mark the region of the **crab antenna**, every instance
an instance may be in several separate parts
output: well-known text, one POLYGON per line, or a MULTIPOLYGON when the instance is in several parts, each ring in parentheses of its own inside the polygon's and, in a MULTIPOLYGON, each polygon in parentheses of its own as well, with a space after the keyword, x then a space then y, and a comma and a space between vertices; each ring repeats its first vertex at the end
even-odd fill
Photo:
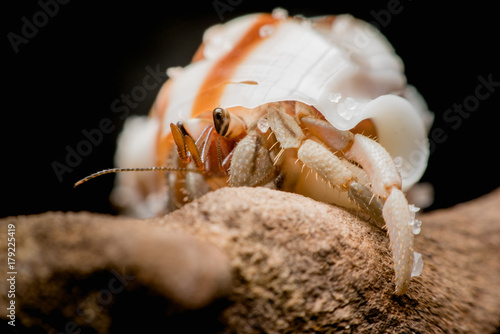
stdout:
POLYGON ((92 179, 102 175, 121 172, 131 172, 154 171, 163 171, 186 172, 194 172, 204 174, 204 172, 196 169, 181 168, 169 167, 140 167, 138 168, 114 168, 102 170, 92 174, 80 180, 74 184, 75 188, 80 185, 92 179))

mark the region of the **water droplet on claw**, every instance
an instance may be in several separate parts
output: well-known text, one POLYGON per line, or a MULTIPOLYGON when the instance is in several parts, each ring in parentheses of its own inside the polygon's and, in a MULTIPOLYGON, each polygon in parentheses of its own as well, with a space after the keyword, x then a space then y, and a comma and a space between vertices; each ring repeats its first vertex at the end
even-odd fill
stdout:
POLYGON ((416 219, 415 219, 412 225, 412 232, 414 235, 418 235, 421 231, 421 227, 422 223, 420 220, 416 219))
MULTIPOLYGON (((416 205, 410 204, 409 207, 410 212, 415 213, 421 210, 419 209, 421 208, 414 206, 416 205)), ((414 213, 413 216, 414 218, 414 213)))
POLYGON ((414 258, 413 267, 411 275, 411 277, 415 277, 420 275, 423 269, 423 262, 421 254, 417 252, 414 252, 414 258))
POLYGON ((410 217, 408 224, 411 228, 412 229, 412 233, 415 235, 419 234, 421 231, 421 227, 422 223, 420 220, 416 219, 415 220, 416 213, 421 209, 411 204, 409 205, 410 217))

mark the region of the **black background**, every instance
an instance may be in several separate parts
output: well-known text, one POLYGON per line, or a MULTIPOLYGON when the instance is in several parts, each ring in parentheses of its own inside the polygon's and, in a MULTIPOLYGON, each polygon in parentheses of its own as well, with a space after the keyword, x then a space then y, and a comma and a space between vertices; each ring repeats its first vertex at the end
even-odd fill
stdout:
MULTIPOLYGON (((141 84, 148 67, 165 69, 172 66, 186 66, 201 41, 203 31, 209 26, 221 22, 213 1, 127 1, 87 2, 74 0, 59 6, 58 12, 39 28, 37 34, 15 52, 8 38, 9 33, 21 34, 24 16, 33 23, 33 15, 42 9, 37 1, 6 2, 2 11, 4 67, 1 128, 1 185, 0 216, 39 213, 47 210, 113 212, 108 200, 114 176, 104 176, 73 190, 73 182, 93 172, 113 166, 115 143, 123 122, 111 109, 111 103, 123 94, 130 94, 132 88, 141 84), (51 165, 55 160, 64 163, 67 145, 74 148, 84 137, 81 131, 97 128, 102 118, 110 118, 114 128, 71 173, 65 173, 60 183, 51 165)), ((286 8, 291 15, 302 14, 306 16, 348 13, 373 22, 389 8, 398 12, 385 17, 381 29, 405 63, 408 81, 419 89, 436 115, 434 129, 442 129, 447 140, 436 145, 430 157, 429 166, 423 180, 433 183, 436 193, 434 209, 450 206, 485 194, 500 185, 498 137, 500 87, 484 101, 454 130, 443 118, 443 112, 475 94, 479 75, 500 82, 498 39, 499 28, 494 2, 455 2, 451 5, 428 1, 402 0, 394 7, 395 1, 302 1, 298 4, 288 1, 221 0, 233 9, 223 13, 223 21, 251 12, 269 11, 278 6, 286 8)), ((148 92, 147 98, 131 112, 146 115, 156 95, 156 90, 148 92)))

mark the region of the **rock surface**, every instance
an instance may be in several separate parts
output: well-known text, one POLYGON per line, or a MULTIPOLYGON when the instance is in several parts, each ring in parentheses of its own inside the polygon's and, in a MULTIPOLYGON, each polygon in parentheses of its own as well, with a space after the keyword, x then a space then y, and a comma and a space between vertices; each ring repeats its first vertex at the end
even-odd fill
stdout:
MULTIPOLYGON (((412 279, 407 296, 394 297, 393 272, 388 239, 384 232, 345 210, 297 195, 261 188, 225 188, 208 194, 179 210, 161 218, 139 220, 88 213, 47 213, 39 215, 13 217, 0 220, 0 234, 6 238, 8 224, 16 224, 16 270, 15 281, 16 329, 23 332, 104 333, 131 330, 145 332, 159 326, 167 332, 240 333, 376 332, 415 333, 451 332, 496 333, 500 327, 500 190, 468 203, 422 215, 422 232, 416 239, 415 248, 424 258, 423 275, 412 279)), ((5 264, 1 274, 0 317, 7 328, 6 308, 9 303, 5 264)), ((6 245, 1 242, 0 263, 7 263, 6 245)))

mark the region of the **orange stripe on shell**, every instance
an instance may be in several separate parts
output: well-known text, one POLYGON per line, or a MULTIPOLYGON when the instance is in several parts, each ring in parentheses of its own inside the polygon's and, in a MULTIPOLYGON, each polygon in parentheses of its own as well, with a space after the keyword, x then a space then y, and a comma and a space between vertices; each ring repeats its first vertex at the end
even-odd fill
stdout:
MULTIPOLYGON (((275 26, 283 21, 276 18, 269 14, 263 14, 258 17, 256 21, 248 30, 245 34, 228 53, 219 59, 214 65, 203 82, 196 97, 192 107, 191 116, 195 117, 208 110, 212 110, 218 106, 226 84, 230 83, 231 79, 237 68, 251 52, 258 45, 268 37, 261 36, 260 31, 261 27, 268 25, 275 26)), ((202 45, 193 59, 195 61, 202 59, 202 54, 203 47, 202 45)))

